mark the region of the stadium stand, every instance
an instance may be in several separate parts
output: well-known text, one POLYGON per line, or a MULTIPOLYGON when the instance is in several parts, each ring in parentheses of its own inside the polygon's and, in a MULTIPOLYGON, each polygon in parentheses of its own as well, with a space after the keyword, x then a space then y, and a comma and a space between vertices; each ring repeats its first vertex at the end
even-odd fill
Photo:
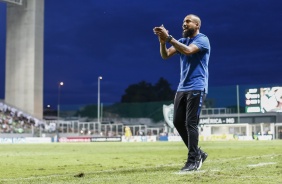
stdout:
POLYGON ((32 133, 32 128, 37 128, 44 127, 44 122, 37 119, 21 111, 2 102, 0 102, 0 133, 17 133, 21 134, 22 133, 32 133))

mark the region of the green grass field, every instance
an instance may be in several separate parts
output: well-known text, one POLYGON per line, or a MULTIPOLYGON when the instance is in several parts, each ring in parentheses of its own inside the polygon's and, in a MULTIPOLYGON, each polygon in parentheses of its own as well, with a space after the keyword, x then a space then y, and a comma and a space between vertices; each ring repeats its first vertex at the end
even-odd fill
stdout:
POLYGON ((209 156, 200 170, 183 174, 178 172, 185 162, 187 153, 183 143, 179 142, 160 142, 138 143, 71 143, 35 144, 20 144, 0 145, 0 183, 29 183, 37 184, 42 183, 76 183, 123 184, 134 184, 138 183, 163 184, 171 183, 175 184, 184 183, 215 183, 231 184, 252 183, 275 184, 282 183, 282 141, 224 141, 220 142, 199 142, 204 151, 208 152, 209 156))

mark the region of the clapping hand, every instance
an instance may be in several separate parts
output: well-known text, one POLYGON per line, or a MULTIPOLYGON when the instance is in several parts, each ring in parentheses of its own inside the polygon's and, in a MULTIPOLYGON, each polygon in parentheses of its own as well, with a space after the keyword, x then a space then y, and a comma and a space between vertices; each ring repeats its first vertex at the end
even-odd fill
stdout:
POLYGON ((154 34, 158 35, 158 36, 160 43, 165 43, 167 38, 169 34, 168 35, 168 30, 162 25, 158 27, 154 27, 153 30, 154 34))

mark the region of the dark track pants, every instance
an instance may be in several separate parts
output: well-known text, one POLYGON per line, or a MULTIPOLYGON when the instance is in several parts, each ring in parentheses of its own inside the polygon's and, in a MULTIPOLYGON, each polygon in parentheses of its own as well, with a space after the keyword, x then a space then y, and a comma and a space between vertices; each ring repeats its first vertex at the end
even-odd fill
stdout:
POLYGON ((185 144, 188 149, 188 158, 191 162, 195 161, 195 158, 197 155, 198 148, 199 132, 198 128, 199 120, 200 113, 203 101, 205 97, 204 91, 194 90, 193 91, 177 92, 175 96, 174 103, 174 112, 173 121, 174 125, 185 144))

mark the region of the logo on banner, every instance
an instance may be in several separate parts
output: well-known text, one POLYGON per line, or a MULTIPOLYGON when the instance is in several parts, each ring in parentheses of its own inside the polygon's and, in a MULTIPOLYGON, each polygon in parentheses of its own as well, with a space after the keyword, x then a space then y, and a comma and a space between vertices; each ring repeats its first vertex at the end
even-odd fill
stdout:
POLYGON ((164 118, 167 124, 172 128, 174 128, 173 121, 174 105, 172 104, 168 105, 163 105, 163 112, 164 118))

